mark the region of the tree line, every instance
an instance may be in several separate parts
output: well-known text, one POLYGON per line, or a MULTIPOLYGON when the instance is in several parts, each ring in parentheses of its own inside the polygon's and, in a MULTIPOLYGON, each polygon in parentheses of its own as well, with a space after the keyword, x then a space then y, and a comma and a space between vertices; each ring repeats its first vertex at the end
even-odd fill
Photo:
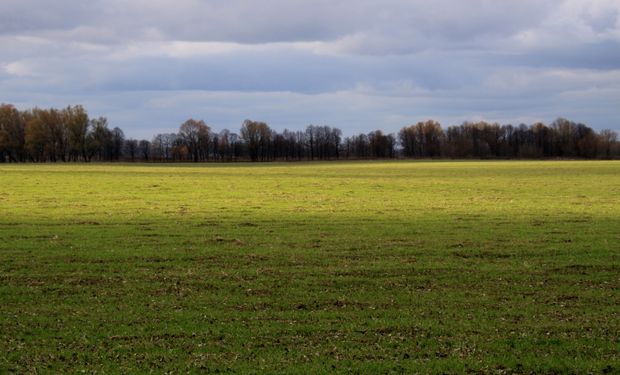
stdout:
POLYGON ((111 128, 105 117, 90 118, 82 106, 69 106, 63 109, 43 109, 37 108, 20 111, 10 104, 1 104, 0 109, 0 162, 61 162, 128 161, 168 162, 181 161, 277 161, 410 158, 562 158, 607 159, 620 158, 620 144, 617 133, 611 130, 596 131, 585 125, 560 118, 548 125, 541 123, 514 126, 483 122, 466 122, 443 129, 438 122, 430 120, 403 127, 397 134, 386 134, 380 130, 344 137, 340 129, 328 126, 308 125, 304 131, 285 130, 281 133, 271 129, 265 122, 245 120, 237 134, 226 129, 216 132, 202 120, 189 119, 179 126, 178 132, 157 134, 151 140, 126 138, 123 131, 117 127, 111 128))

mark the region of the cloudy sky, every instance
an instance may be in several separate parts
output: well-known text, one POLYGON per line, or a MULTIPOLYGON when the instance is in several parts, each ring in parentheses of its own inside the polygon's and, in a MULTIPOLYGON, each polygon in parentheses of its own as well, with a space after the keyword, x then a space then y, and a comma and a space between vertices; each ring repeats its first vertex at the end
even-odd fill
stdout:
POLYGON ((127 136, 149 138, 155 133, 175 131, 186 118, 204 119, 212 128, 238 130, 244 118, 266 121, 275 129, 302 129, 309 124, 337 126, 347 134, 378 129, 393 133, 405 125, 432 118, 447 126, 471 119, 515 123, 549 122, 560 116, 588 124, 598 130, 606 128, 620 130, 620 0, 174 0, 0 0, 0 102, 11 103, 22 109, 83 104, 92 116, 107 116, 111 125, 123 128, 127 136))

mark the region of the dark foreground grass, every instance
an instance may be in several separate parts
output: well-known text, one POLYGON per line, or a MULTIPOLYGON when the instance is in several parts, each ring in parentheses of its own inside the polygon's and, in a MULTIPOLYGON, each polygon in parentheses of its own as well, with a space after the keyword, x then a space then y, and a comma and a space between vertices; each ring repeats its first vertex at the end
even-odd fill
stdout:
POLYGON ((179 166, 43 165, 0 166, 0 372, 73 373, 200 372, 289 373, 358 372, 371 373, 509 373, 620 372, 620 162, 398 163, 361 163, 179 166))

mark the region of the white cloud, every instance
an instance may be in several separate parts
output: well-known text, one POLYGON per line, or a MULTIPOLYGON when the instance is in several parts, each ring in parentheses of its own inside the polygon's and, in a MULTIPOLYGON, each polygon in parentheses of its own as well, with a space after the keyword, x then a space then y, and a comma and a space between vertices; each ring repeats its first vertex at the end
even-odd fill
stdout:
POLYGON ((18 62, 13 62, 5 65, 5 71, 11 75, 18 76, 18 77, 31 76, 33 75, 32 69, 26 64, 28 63, 16 61, 18 62))

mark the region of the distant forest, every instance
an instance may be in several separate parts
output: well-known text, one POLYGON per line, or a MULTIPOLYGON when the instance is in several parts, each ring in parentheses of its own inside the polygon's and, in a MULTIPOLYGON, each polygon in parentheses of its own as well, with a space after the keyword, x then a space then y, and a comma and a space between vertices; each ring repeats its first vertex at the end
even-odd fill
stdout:
POLYGON ((82 106, 72 106, 62 109, 32 109, 20 111, 10 104, 1 104, 0 109, 0 162, 76 162, 109 161, 173 162, 188 161, 280 161, 407 158, 553 158, 620 159, 620 144, 617 133, 611 130, 596 131, 585 125, 560 118, 548 125, 541 123, 530 125, 521 124, 517 126, 483 122, 466 122, 443 129, 438 122, 430 120, 403 127, 397 134, 386 134, 380 130, 344 137, 340 129, 328 126, 308 125, 304 131, 285 130, 280 133, 272 129, 264 122, 245 120, 238 133, 227 130, 216 132, 203 121, 190 119, 181 124, 177 133, 156 134, 150 141, 127 138, 119 127, 110 128, 106 117, 90 118, 82 106))

